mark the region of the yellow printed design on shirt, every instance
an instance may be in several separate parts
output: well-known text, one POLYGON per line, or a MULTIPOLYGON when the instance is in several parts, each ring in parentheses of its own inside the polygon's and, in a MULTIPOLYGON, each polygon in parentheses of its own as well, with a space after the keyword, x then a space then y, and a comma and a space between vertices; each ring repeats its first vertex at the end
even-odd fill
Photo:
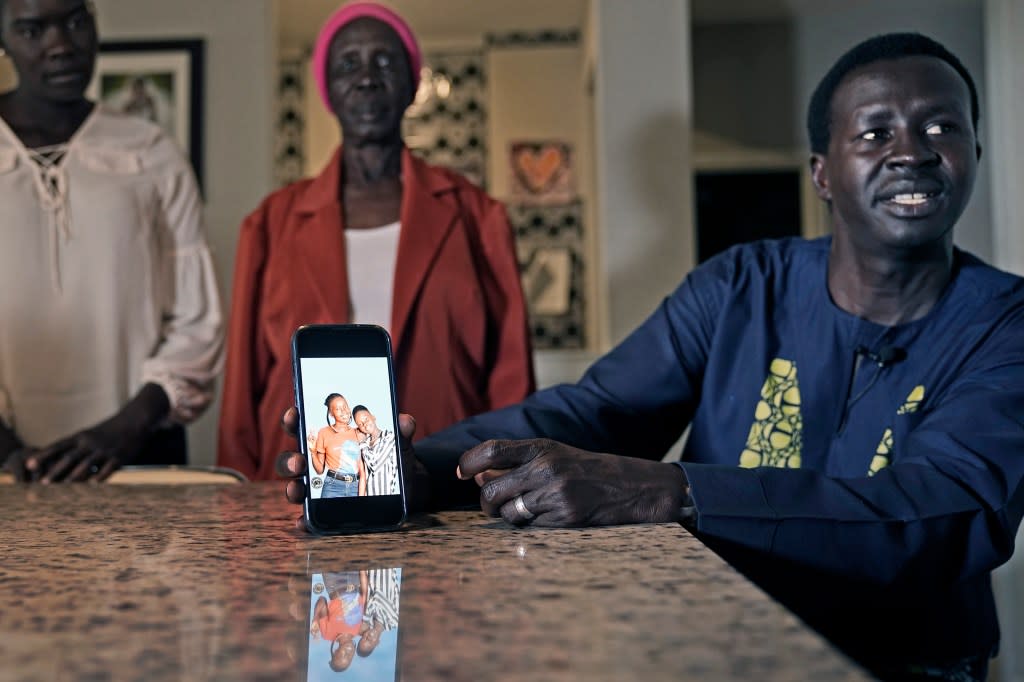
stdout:
POLYGON ((902 415, 916 412, 924 397, 925 389, 924 385, 917 385, 908 396, 904 404, 897 410, 897 415, 902 415))
POLYGON ((893 444, 893 436, 891 428, 887 428, 884 433, 881 441, 877 447, 876 452, 869 467, 868 476, 873 476, 884 467, 888 466, 891 460, 891 455, 893 444))
MULTIPOLYGON (((872 476, 882 469, 891 464, 894 444, 892 429, 888 427, 884 433, 869 467, 868 476, 872 476)), ((917 411, 925 396, 925 388, 922 384, 913 388, 903 405, 897 411, 897 415, 906 415, 917 411)))
POLYGON ((761 390, 761 397, 755 409, 754 422, 751 427, 745 448, 740 455, 740 466, 746 468, 766 466, 800 468, 802 443, 802 419, 800 411, 801 402, 795 362, 777 357, 771 362, 768 375, 761 390))

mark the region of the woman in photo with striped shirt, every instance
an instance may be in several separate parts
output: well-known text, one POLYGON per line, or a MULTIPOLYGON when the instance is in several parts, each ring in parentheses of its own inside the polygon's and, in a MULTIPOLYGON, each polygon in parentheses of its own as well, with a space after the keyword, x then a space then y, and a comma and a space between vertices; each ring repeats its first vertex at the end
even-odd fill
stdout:
POLYGON ((352 412, 356 427, 365 437, 359 445, 367 477, 366 495, 390 495, 399 494, 397 466, 397 456, 395 436, 392 431, 379 429, 375 417, 365 405, 357 405, 352 412))

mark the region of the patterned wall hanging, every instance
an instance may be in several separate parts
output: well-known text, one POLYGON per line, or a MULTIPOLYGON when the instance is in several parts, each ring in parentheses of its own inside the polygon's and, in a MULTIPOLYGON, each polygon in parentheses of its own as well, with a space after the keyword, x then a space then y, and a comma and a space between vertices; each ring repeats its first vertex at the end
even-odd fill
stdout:
POLYGON ((486 187, 487 149, 486 84, 483 55, 479 52, 450 53, 435 52, 424 54, 425 67, 421 75, 421 84, 414 103, 407 112, 403 124, 403 136, 408 147, 415 153, 431 163, 451 168, 481 187, 486 187))
POLYGON ((584 322, 585 318, 582 202, 575 201, 568 204, 547 206, 518 204, 508 206, 509 216, 515 232, 524 291, 529 309, 533 342, 536 349, 585 348, 584 322))
POLYGON ((275 126, 274 172, 276 185, 280 187, 300 179, 304 176, 305 159, 304 154, 304 83, 307 66, 307 62, 304 58, 280 60, 276 103, 277 107, 275 126))

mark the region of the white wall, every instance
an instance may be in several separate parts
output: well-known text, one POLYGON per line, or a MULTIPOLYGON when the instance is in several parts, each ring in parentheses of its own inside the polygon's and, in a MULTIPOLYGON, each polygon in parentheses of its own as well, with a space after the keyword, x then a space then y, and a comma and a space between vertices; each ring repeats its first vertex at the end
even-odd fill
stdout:
MULTIPOLYGON (((988 157, 992 170, 992 203, 994 223, 994 263, 1019 275, 1024 275, 1024 195, 1020 192, 1024 182, 1024 134, 1019 125, 1020 114, 1024 109, 1024 43, 1020 38, 1024 33, 1024 0, 986 0, 986 64, 988 81, 987 113, 989 134, 988 157)), ((1024 526, 1017 533, 1015 554, 1008 563, 995 572, 993 579, 1003 635, 1002 652, 997 662, 999 679, 1005 681, 1024 682, 1024 548, 1024 526)))
MULTIPOLYGON (((254 208, 272 187, 273 96, 277 58, 275 20, 271 0, 181 0, 171 3, 160 0, 96 0, 101 40, 132 40, 150 38, 203 38, 206 42, 205 160, 206 220, 226 312, 238 227, 243 216, 254 208)), ((190 460, 196 464, 213 463, 219 402, 189 429, 190 460)))
POLYGON ((646 0, 641 4, 614 0, 592 0, 591 27, 596 32, 595 119, 596 198, 598 210, 599 273, 606 310, 600 337, 603 349, 621 340, 651 313, 661 300, 676 287, 695 262, 690 147, 692 120, 689 7, 687 0, 646 0))
MULTIPOLYGON (((840 55, 859 41, 880 33, 899 31, 918 31, 942 43, 963 61, 975 80, 983 107, 985 102, 986 80, 984 45, 984 21, 982 0, 861 0, 855 3, 818 3, 813 0, 802 0, 798 3, 802 8, 794 23, 796 74, 796 95, 799 103, 796 138, 806 141, 803 120, 806 105, 815 86, 830 66, 840 55)), ((973 197, 956 229, 956 242, 988 262, 993 258, 992 215, 990 200, 990 167, 987 155, 983 155, 973 197)), ((989 146, 985 114, 983 109, 979 135, 983 148, 989 146)))
MULTIPOLYGON (((507 202, 511 190, 512 176, 509 160, 509 145, 514 141, 563 140, 571 144, 574 155, 572 162, 574 170, 580 161, 578 154, 584 141, 581 135, 583 111, 582 49, 577 45, 562 46, 528 46, 491 48, 486 53, 486 72, 488 84, 488 174, 490 191, 497 198, 507 202)), ((585 194, 585 188, 577 186, 581 196, 585 194)))
POLYGON ((596 274, 592 259, 595 246, 595 233, 591 169, 593 162, 592 137, 589 133, 590 101, 585 90, 585 49, 583 43, 545 46, 531 45, 490 48, 486 54, 486 71, 488 82, 488 167, 489 189, 496 198, 508 202, 511 193, 512 179, 509 151, 511 143, 519 141, 567 141, 571 146, 573 155, 571 162, 576 181, 576 192, 584 206, 584 251, 587 255, 585 307, 587 350, 575 351, 556 350, 535 352, 535 367, 539 387, 577 380, 595 357, 600 302, 597 295, 596 274))
POLYGON ((989 136, 988 158, 992 171, 992 200, 995 231, 994 256, 997 265, 1019 275, 1024 275, 1024 198, 1020 191, 1024 184, 1024 133, 1019 124, 1020 115, 1024 108, 1024 37, 1024 0, 985 0, 986 27, 987 107, 983 113, 987 115, 989 136))

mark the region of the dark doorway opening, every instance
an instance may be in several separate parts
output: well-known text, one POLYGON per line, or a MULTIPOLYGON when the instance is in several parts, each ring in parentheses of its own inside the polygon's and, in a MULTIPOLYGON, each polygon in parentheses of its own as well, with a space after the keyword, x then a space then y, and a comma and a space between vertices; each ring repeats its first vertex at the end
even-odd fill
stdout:
POLYGON ((697 172, 696 177, 698 262, 702 262, 733 245, 756 240, 801 235, 800 173, 795 170, 759 171, 697 172))

